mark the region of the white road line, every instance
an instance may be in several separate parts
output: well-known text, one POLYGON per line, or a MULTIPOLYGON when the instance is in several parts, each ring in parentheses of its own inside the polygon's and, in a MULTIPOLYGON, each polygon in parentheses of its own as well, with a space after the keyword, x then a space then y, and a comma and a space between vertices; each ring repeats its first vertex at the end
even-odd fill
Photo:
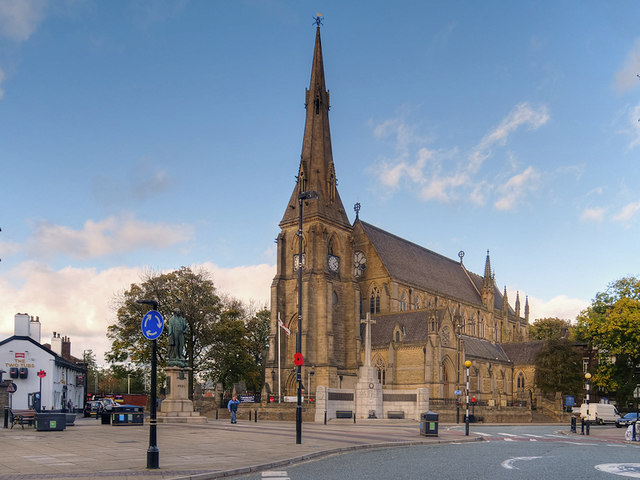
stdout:
POLYGON ((285 479, 289 479, 287 471, 264 471, 266 472, 262 472, 262 478, 276 478, 284 480, 285 479))
POLYGON ((516 457, 506 460, 501 463, 501 466, 506 469, 519 469, 513 465, 517 461, 528 461, 541 458, 543 458, 539 456, 534 456, 530 457, 516 457))
POLYGON ((620 476, 635 478, 640 478, 640 464, 636 463, 622 463, 618 464, 614 463, 608 464, 600 464, 595 466, 595 469, 608 473, 620 476))

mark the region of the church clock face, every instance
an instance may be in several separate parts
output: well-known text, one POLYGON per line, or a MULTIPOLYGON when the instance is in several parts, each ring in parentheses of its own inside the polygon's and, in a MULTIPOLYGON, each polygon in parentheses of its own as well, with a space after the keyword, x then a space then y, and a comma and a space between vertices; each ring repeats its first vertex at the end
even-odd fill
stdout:
POLYGON ((301 265, 304 270, 305 265, 306 255, 304 252, 302 255, 302 260, 300 263, 300 259, 298 254, 294 254, 294 271, 297 271, 300 267, 301 265))
POLYGON ((363 274, 366 267, 366 259, 365 254, 361 251, 357 251, 354 255, 354 276, 359 277, 363 274))
POLYGON ((328 267, 330 271, 334 272, 338 272, 339 268, 339 257, 338 257, 334 255, 329 255, 328 258, 328 267))

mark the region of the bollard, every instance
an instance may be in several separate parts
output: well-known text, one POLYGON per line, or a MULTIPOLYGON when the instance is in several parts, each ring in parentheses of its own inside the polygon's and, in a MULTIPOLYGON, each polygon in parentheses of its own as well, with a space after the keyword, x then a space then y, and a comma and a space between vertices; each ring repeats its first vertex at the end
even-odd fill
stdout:
POLYGON ((215 419, 218 420, 219 411, 220 410, 216 408, 216 414, 215 419))
POLYGON ((7 406, 5 406, 4 411, 4 428, 8 428, 9 414, 9 407, 7 406))
POLYGON ((250 409, 249 411, 249 421, 253 420, 252 419, 252 414, 250 409))
POLYGON ((631 423, 632 427, 632 441, 636 441, 637 440, 636 433, 636 423, 638 422, 633 422, 631 423))
POLYGON ((576 433, 576 417, 574 416, 571 417, 571 422, 570 429, 571 433, 576 433))
POLYGON ((257 423, 258 419, 258 416, 257 409, 254 409, 254 423, 257 423))
POLYGON ((586 423, 586 434, 587 436, 590 435, 590 423, 588 420, 586 423))
POLYGON ((325 409, 324 416, 324 425, 328 424, 327 423, 327 412, 325 409))
POLYGON ((356 422, 356 416, 355 411, 353 415, 354 425, 356 422))
POLYGON ((581 435, 584 435, 585 433, 585 421, 583 417, 581 420, 581 435))

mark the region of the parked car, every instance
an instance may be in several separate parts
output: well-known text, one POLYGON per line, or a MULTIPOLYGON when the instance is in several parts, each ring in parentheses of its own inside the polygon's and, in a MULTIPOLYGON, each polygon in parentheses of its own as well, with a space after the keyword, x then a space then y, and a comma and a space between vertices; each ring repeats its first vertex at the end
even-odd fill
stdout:
POLYGON ((621 418, 616 419, 616 427, 620 428, 624 426, 627 426, 637 421, 640 415, 636 412, 630 412, 625 415, 621 418))
POLYGON ((588 405, 583 402, 580 409, 580 418, 598 424, 615 423, 617 419, 621 417, 616 407, 612 404, 593 403, 588 405), (587 411, 588 410, 589 414, 587 417, 587 411))
POLYGON ((98 400, 94 400, 86 402, 84 410, 84 416, 87 417, 103 412, 111 412, 116 404, 113 399, 109 398, 103 398, 98 400))

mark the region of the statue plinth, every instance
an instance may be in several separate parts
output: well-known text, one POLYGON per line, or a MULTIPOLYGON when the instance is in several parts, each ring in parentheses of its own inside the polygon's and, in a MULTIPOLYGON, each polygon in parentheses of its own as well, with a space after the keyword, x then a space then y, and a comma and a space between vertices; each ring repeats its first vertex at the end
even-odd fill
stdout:
POLYGON ((188 385, 190 368, 183 368, 170 366, 165 369, 167 376, 167 395, 160 405, 159 411, 157 413, 157 419, 159 423, 207 423, 206 417, 201 417, 199 412, 195 412, 193 408, 193 403, 189 398, 189 392, 188 385))

